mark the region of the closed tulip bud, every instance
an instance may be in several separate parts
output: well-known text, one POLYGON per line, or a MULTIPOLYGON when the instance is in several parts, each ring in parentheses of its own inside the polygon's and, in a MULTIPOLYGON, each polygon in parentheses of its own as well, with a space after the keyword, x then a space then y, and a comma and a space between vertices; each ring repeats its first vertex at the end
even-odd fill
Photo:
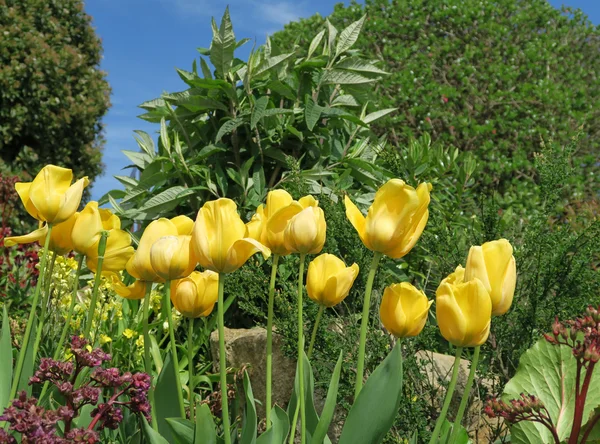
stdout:
POLYGON ((15 184, 15 188, 20 197, 23 204, 30 215, 39 221, 57 224, 65 221, 76 212, 81 201, 83 189, 90 183, 86 176, 72 184, 73 176, 72 170, 52 165, 46 165, 37 175, 32 182, 19 182, 15 184))
POLYGON ((331 307, 336 305, 346 298, 359 272, 359 268, 357 264, 347 267, 342 260, 331 254, 322 254, 313 260, 308 267, 306 286, 308 295, 312 300, 326 307, 331 307))
POLYGON ((516 265, 511 244, 505 239, 501 239, 485 243, 480 246, 474 246, 470 249, 465 272, 465 280, 479 279, 489 292, 492 302, 492 314, 496 316, 501 315, 507 312, 512 304, 516 283, 516 265))
POLYGON ((226 198, 216 200, 205 203, 198 213, 192 235, 192 245, 198 261, 202 267, 220 273, 230 273, 240 268, 254 253, 261 252, 265 259, 269 257, 271 253, 268 248, 255 239, 248 237, 246 226, 239 216, 235 202, 226 198))
MULTIPOLYGON (((132 241, 130 233, 120 229, 111 229, 108 233, 102 267, 102 275, 107 275, 119 273, 126 268, 126 264, 133 255, 135 250, 131 244, 132 241)), ((97 270, 98 258, 98 248, 100 239, 93 243, 85 253, 87 266, 94 274, 97 270)))
POLYGON ((315 200, 313 205, 308 205, 298 213, 291 218, 285 228, 284 237, 286 248, 292 252, 303 254, 317 254, 322 250, 326 237, 326 223, 323 210, 318 206, 318 202, 315 200))
POLYGON ((169 280, 180 279, 186 277, 193 271, 197 264, 197 261, 190 244, 191 240, 191 235, 178 235, 176 236, 166 236, 159 239, 152 245, 150 253, 150 262, 156 274, 165 280, 169 280))
POLYGON ((143 299, 146 293, 147 286, 152 284, 144 281, 137 280, 132 284, 128 286, 123 283, 118 277, 117 275, 113 275, 112 280, 112 287, 115 292, 120 296, 127 299, 136 300, 143 299))
POLYGON ((72 242, 75 250, 79 253, 84 254, 89 251, 92 246, 98 242, 102 231, 109 231, 115 229, 120 229, 121 223, 119 217, 114 214, 108 209, 99 209, 97 201, 89 201, 86 205, 84 209, 80 212, 74 225, 71 234, 72 242))
POLYGON ((69 253, 74 249, 71 238, 71 233, 74 225, 79 213, 76 212, 67 220, 59 224, 54 225, 51 233, 49 245, 49 250, 58 255, 63 255, 69 253))
POLYGON ((183 316, 191 318, 206 317, 211 313, 218 298, 218 274, 209 270, 202 272, 193 271, 188 277, 171 282, 171 299, 175 307, 183 316))
POLYGON ((456 284, 442 283, 438 288, 436 294, 436 317, 442 336, 456 347, 473 347, 481 345, 487 340, 490 330, 492 306, 488 291, 478 278, 470 281, 456 284))
POLYGON ((377 192, 373 203, 369 209, 366 218, 347 195, 345 199, 346 215, 358 233, 364 245, 369 249, 395 259, 400 258, 409 253, 421 235, 428 220, 431 184, 422 182, 416 189, 406 184, 401 179, 392 179, 382 186, 377 192))
POLYGON ((428 300, 424 293, 409 283, 404 282, 389 286, 384 290, 384 294, 380 306, 380 317, 383 324, 387 331, 398 338, 411 337, 417 336, 423 329, 427 320, 429 309, 433 301, 428 300))

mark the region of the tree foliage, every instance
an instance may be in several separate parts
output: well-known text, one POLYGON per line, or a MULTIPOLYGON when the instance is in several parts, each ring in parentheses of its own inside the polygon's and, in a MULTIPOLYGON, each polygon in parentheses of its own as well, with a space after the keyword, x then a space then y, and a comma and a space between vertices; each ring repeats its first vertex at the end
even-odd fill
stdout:
POLYGON ((84 12, 82 0, 0 0, 0 158, 14 168, 38 170, 42 164, 53 163, 74 169, 77 175, 93 178, 102 172, 101 156, 102 143, 100 119, 108 109, 110 92, 105 73, 99 70, 101 55, 101 44, 92 27, 90 17, 84 12))
MULTIPOLYGON (((383 63, 382 68, 389 72, 374 95, 380 108, 398 107, 398 112, 374 124, 373 129, 380 134, 388 134, 391 141, 399 146, 424 133, 430 134, 433 141, 455 146, 464 151, 472 151, 483 163, 484 173, 477 182, 489 190, 496 190, 510 202, 516 191, 524 201, 533 192, 527 184, 534 178, 533 153, 539 151, 540 139, 551 140, 565 146, 582 125, 578 160, 594 166, 598 157, 600 122, 600 83, 598 75, 600 71, 600 33, 579 10, 557 10, 544 0, 523 1, 515 0, 482 1, 476 0, 426 0, 406 2, 395 0, 366 0, 365 4, 337 5, 329 20, 338 27, 344 26, 365 14, 364 37, 355 46, 364 53, 376 55, 383 63)), ((320 15, 291 23, 272 37, 273 43, 285 48, 296 41, 302 47, 325 21, 320 15)), ((590 166, 579 179, 579 191, 598 185, 590 166)))

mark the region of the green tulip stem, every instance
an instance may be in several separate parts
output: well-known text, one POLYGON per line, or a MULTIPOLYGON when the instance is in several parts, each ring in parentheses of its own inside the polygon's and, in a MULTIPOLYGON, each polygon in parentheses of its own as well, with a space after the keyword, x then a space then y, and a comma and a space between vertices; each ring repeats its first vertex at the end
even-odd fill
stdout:
MULTIPOLYGON (((153 380, 152 373, 152 366, 150 350, 149 319, 149 309, 152 287, 152 282, 146 282, 146 289, 143 304, 143 322, 144 356, 145 371, 153 380)), ((154 387, 151 385, 149 392, 149 398, 152 414, 151 413, 152 427, 157 432, 158 428, 154 398, 154 387)))
POLYGON ((37 282, 33 297, 32 303, 26 327, 18 357, 9 397, 9 403, 15 398, 18 387, 20 381, 24 363, 30 339, 36 311, 39 302, 39 298, 42 286, 43 277, 46 271, 50 239, 52 230, 52 225, 48 223, 48 229, 45 240, 44 246, 44 250, 40 264, 38 281, 37 282))
POLYGON ((303 363, 304 347, 303 320, 303 299, 304 267, 306 254, 302 253, 300 257, 298 285, 298 295, 297 299, 298 305, 297 313, 298 317, 298 366, 299 388, 299 394, 298 396, 300 408, 301 432, 301 444, 305 444, 306 440, 306 417, 305 398, 304 375, 304 367, 303 363))
POLYGON ((218 283, 218 321, 219 343, 219 363, 220 381, 221 395, 222 417, 222 421, 224 440, 225 444, 231 444, 230 426, 228 402, 227 376, 225 343, 224 320, 224 304, 223 300, 224 286, 224 274, 219 272, 218 283))
POLYGON ((179 365, 177 353, 177 349, 174 332, 170 296, 170 282, 168 279, 164 285, 165 291, 164 308, 165 308, 168 325, 171 351, 171 355, 178 399, 181 418, 184 419, 186 418, 183 394, 181 384, 179 373, 179 365))
POLYGON ((57 253, 52 253, 52 259, 50 263, 49 269, 45 277, 44 292, 42 301, 42 305, 41 314, 36 332, 36 335, 33 348, 33 356, 37 356, 37 354, 41 340, 42 334, 50 298, 50 285, 57 257, 57 253))
POLYGON ((98 247, 97 268, 95 273, 95 277, 93 289, 83 335, 87 339, 91 342, 90 333, 97 303, 98 293, 102 278, 102 268, 108 235, 109 235, 108 231, 101 231, 98 247))
POLYGON ((194 318, 190 317, 188 320, 188 334, 187 338, 188 352, 188 368, 189 376, 188 380, 189 396, 189 400, 190 418, 195 424, 195 412, 194 389, 194 373, 193 356, 194 358, 193 347, 194 343, 193 340, 194 322, 194 318))
POLYGON ((465 388, 454 423, 454 424, 450 440, 449 441, 450 443, 455 442, 458 437, 462 420, 467 404, 470 392, 472 388, 475 374, 479 359, 480 351, 480 346, 476 346, 474 350, 470 371, 466 384, 465 388))
POLYGON ((313 328, 313 329, 309 346, 307 353, 307 356, 310 360, 314 346, 319 325, 324 311, 325 307, 324 305, 320 305, 319 310, 317 314, 313 328))
POLYGON ((270 416, 272 404, 272 334, 273 322, 274 300, 274 292, 279 255, 274 253, 272 263, 271 276, 270 280, 268 298, 267 332, 266 345, 266 425, 267 431, 271 426, 270 416))
POLYGON ((363 305, 360 334, 357 368, 355 391, 355 401, 363 387, 365 355, 367 332, 369 321, 370 305, 370 301, 374 280, 379 263, 383 253, 375 252, 374 253, 367 280, 363 305))
POLYGON ((457 347, 456 351, 455 360, 453 366, 453 371, 444 402, 440 415, 437 420, 435 427, 430 440, 430 444, 434 444, 438 442, 438 438, 442 427, 447 415, 448 410, 456 387, 460 365, 460 361, 462 352, 462 347, 457 347))

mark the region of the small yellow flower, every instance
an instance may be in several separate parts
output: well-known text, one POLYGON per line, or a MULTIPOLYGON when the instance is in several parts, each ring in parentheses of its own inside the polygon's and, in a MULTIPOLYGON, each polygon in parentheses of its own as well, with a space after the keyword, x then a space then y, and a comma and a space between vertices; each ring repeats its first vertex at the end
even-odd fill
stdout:
POLYGON ((128 339, 131 339, 137 336, 139 334, 133 330, 128 328, 123 331, 122 335, 128 339))
POLYGON ((140 335, 137 339, 135 343, 137 347, 139 347, 141 350, 144 346, 144 339, 143 335, 140 335))
POLYGON ((107 343, 112 342, 112 339, 108 336, 104 334, 101 334, 99 340, 101 345, 103 345, 107 343))

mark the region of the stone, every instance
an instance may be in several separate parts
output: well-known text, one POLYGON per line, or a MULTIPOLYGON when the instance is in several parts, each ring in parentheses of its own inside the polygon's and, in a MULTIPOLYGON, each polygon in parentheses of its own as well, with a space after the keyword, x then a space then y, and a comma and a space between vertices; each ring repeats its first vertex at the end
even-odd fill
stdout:
MULTIPOLYGON (((266 382, 266 329, 259 327, 250 329, 231 329, 225 328, 225 341, 227 365, 234 368, 240 368, 247 366, 254 396, 260 403, 256 403, 258 418, 265 418, 266 382)), ((272 402, 285 409, 293 390, 296 367, 296 360, 284 356, 281 346, 281 337, 273 332, 272 391, 272 402)), ((218 331, 213 331, 210 337, 210 342, 214 368, 217 373, 219 370, 219 338, 218 331)))

